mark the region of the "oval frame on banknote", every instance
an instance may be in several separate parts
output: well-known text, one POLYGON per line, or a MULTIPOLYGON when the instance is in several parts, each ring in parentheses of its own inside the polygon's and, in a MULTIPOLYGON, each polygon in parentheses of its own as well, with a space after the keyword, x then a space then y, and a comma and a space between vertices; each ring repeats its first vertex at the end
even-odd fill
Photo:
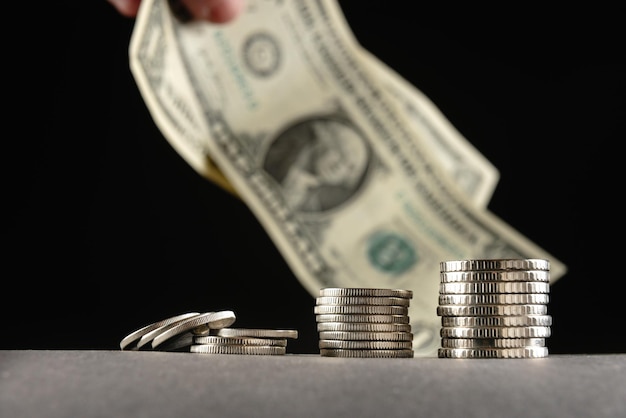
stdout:
POLYGON ((372 164, 372 153, 369 143, 362 132, 354 124, 338 115, 317 115, 308 119, 296 121, 277 134, 269 144, 263 157, 262 168, 278 183, 289 206, 300 213, 321 213, 338 208, 350 200, 363 187, 372 164), (301 192, 302 186, 306 186, 306 193, 301 192))
POLYGON ((272 34, 266 31, 259 31, 249 34, 243 45, 243 61, 250 72, 258 77, 266 78, 275 73, 280 66, 282 59, 282 51, 280 47, 278 39, 272 34))

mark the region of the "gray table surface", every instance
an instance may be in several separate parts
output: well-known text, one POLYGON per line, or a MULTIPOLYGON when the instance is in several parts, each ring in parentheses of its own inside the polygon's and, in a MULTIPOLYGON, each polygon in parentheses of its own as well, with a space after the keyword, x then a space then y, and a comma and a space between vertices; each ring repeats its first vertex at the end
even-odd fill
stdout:
POLYGON ((554 355, 541 359, 449 359, 427 358, 397 359, 347 359, 295 354, 275 356, 211 355, 174 352, 6 350, 0 352, 0 418, 44 417, 375 417, 626 417, 626 354, 586 355, 554 355))

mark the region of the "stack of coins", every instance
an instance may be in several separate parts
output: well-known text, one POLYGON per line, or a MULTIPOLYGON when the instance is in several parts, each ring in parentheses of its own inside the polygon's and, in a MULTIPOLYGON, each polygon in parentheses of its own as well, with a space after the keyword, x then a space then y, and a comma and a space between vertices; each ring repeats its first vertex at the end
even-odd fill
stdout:
POLYGON ((298 337, 297 330, 227 328, 237 319, 233 311, 220 311, 203 313, 193 312, 185 313, 168 318, 162 320, 140 328, 124 337, 120 343, 120 349, 127 351, 172 351, 208 354, 280 355, 286 353, 287 339, 298 337))
POLYGON ((222 329, 211 331, 209 336, 194 336, 194 343, 190 348, 191 353, 212 354, 262 355, 282 355, 286 354, 287 339, 296 339, 299 333, 295 330, 231 328, 222 328, 222 329))
POLYGON ((322 288, 314 308, 319 336, 320 355, 326 357, 391 358, 407 358, 415 356, 412 347, 413 336, 408 314, 412 291, 399 289, 363 288, 322 288))
POLYGON ((442 358, 541 358, 549 356, 546 340, 551 334, 552 317, 548 314, 550 267, 549 261, 541 259, 483 259, 470 260, 444 261, 440 263, 440 281, 439 304, 436 311, 442 322, 441 335, 441 346, 438 351, 438 356, 442 358))
POLYGON ((120 343, 120 349, 135 351, 140 350, 177 351, 188 351, 193 342, 193 337, 197 335, 208 335, 210 330, 230 326, 236 319, 234 312, 230 311, 219 311, 202 313, 191 312, 178 315, 159 321, 136 330, 124 337, 120 343))

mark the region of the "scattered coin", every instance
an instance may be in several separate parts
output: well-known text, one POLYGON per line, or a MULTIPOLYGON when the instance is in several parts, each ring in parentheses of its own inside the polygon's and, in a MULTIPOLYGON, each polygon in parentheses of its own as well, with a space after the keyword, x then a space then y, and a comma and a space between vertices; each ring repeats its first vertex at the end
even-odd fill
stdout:
POLYGON ((158 351, 183 352, 188 352, 190 346, 194 343, 193 338, 194 337, 193 333, 185 333, 174 337, 163 343, 158 346, 158 351))
POLYGON ((136 345, 137 341, 146 334, 156 329, 173 323, 200 314, 196 312, 190 312, 168 318, 145 326, 131 333, 124 337, 120 343, 120 350, 136 349, 136 345))
POLYGON ((153 350, 169 339, 187 332, 197 335, 201 335, 206 331, 207 332, 211 329, 218 329, 232 324, 236 318, 233 311, 221 311, 217 312, 207 312, 181 321, 172 326, 155 336, 151 344, 153 350))
POLYGON ((136 349, 148 349, 152 348, 151 344, 155 337, 182 322, 200 315, 200 313, 194 313, 194 314, 186 318, 174 321, 158 327, 143 335, 139 340, 136 345, 136 349))
POLYGON ((237 328, 223 328, 215 331, 215 335, 226 337, 244 337, 267 338, 285 338, 296 339, 298 338, 298 334, 297 330, 283 329, 237 328))
POLYGON ((219 311, 202 313, 194 312, 186 313, 168 318, 143 327, 127 335, 120 343, 120 349, 125 350, 141 350, 151 349, 161 351, 172 351, 211 354, 239 354, 262 355, 278 355, 286 353, 287 340, 298 338, 298 330, 288 329, 264 329, 228 328, 234 323, 236 318, 233 311, 219 311))

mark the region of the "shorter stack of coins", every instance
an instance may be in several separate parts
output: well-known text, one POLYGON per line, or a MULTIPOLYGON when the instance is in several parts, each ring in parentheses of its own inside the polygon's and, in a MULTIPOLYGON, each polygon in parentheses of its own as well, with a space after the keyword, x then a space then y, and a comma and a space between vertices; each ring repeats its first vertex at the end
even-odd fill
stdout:
POLYGON ((209 335, 203 336, 194 336, 194 343, 190 348, 190 352, 194 353, 209 354, 228 354, 251 355, 286 355, 287 340, 297 338, 298 334, 296 330, 267 329, 243 328, 220 328, 222 329, 212 330, 209 335))
POLYGON ((412 347, 413 336, 408 314, 412 291, 399 289, 361 288, 322 288, 314 309, 319 337, 320 355, 326 357, 387 358, 412 358, 414 354, 412 347))
POLYGON ((438 356, 442 358, 541 358, 549 356, 546 340, 551 334, 552 317, 548 314, 550 267, 549 261, 541 259, 482 259, 469 260, 444 261, 440 263, 440 281, 439 304, 436 312, 442 319, 441 338, 441 346, 438 351, 438 356))

